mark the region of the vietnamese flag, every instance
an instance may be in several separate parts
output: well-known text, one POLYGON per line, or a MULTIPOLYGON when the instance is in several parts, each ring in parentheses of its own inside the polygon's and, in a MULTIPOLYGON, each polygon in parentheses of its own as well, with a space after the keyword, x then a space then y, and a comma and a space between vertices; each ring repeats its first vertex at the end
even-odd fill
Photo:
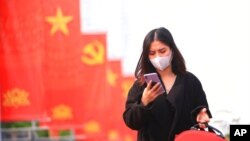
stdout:
POLYGON ((106 84, 107 85, 106 92, 105 101, 106 99, 109 103, 109 106, 107 110, 107 114, 113 116, 110 116, 108 120, 109 120, 110 124, 109 126, 114 126, 119 127, 122 120, 121 116, 123 111, 123 104, 122 102, 123 98, 121 94, 122 94, 122 88, 121 86, 122 80, 121 61, 122 60, 114 60, 110 61, 107 61, 107 65, 106 80, 107 81, 106 84), (113 110, 110 110, 111 109, 113 110))
MULTIPOLYGON (((122 76, 122 80, 121 84, 122 90, 122 94, 124 103, 125 104, 127 98, 128 93, 130 89, 134 83, 135 82, 135 78, 136 77, 132 76, 128 75, 130 76, 122 76)), ((125 106, 124 104, 124 108, 125 108, 125 106)))
POLYGON ((106 114, 108 115, 112 115, 113 116, 108 116, 106 117, 106 121, 104 123, 106 127, 106 131, 107 140, 110 141, 122 140, 123 136, 122 138, 121 125, 123 124, 122 115, 123 110, 122 95, 121 81, 122 79, 121 60, 107 60, 106 84, 107 85, 106 92, 105 101, 106 99, 109 103, 109 105, 107 109, 106 110, 106 114))
POLYGON ((80 44, 80 39, 79 6, 79 2, 77 1, 45 0, 41 2, 41 6, 43 9, 43 15, 42 19, 44 24, 44 37, 45 42, 44 51, 45 52, 44 57, 44 68, 43 68, 45 88, 46 90, 46 95, 50 95, 50 90, 54 90, 71 89, 81 85, 79 67, 80 63, 79 58, 80 52, 76 49, 80 44))
MULTIPOLYGON (((124 76, 123 74, 121 82, 122 94, 121 93, 122 101, 121 99, 122 106, 122 115, 125 109, 125 105, 128 93, 133 84, 135 80, 135 77, 133 76, 124 76)), ((124 140, 129 141, 136 141, 137 132, 128 128, 125 124, 123 120, 122 123, 120 127, 122 131, 121 131, 123 135, 124 139, 124 140)))
POLYGON ((82 110, 83 97, 82 96, 86 88, 83 87, 84 81, 84 77, 83 68, 81 60, 81 53, 80 46, 81 41, 79 17, 79 1, 65 1, 56 0, 52 1, 42 1, 43 12, 43 16, 45 31, 44 63, 43 73, 44 79, 45 94, 46 104, 46 111, 47 119, 42 120, 40 124, 49 126, 52 128, 61 128, 65 129, 78 127, 83 121, 85 114, 82 110))
POLYGON ((124 111, 126 98, 127 97, 123 94, 127 92, 127 88, 131 87, 131 81, 133 85, 133 81, 134 81, 133 77, 124 77, 122 73, 122 64, 121 60, 108 60, 107 63, 107 70, 106 75, 107 79, 106 98, 110 103, 109 107, 106 112, 109 115, 113 115, 106 118, 107 128, 107 140, 110 141, 122 140, 127 141, 135 141, 136 139, 136 133, 128 128, 125 124, 122 117, 124 111))

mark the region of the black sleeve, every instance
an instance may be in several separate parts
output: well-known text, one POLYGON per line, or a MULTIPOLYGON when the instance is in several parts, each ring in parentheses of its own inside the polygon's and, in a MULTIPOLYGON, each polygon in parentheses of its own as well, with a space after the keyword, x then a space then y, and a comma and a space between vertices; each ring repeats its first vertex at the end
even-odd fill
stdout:
POLYGON ((141 99, 144 88, 142 88, 137 81, 136 81, 130 89, 128 95, 128 97, 126 103, 126 108, 123 114, 123 118, 127 126, 131 128, 131 129, 138 130, 143 127, 146 123, 149 115, 150 114, 150 110, 149 106, 143 106, 141 102, 141 99))
POLYGON ((193 94, 194 98, 194 107, 191 113, 192 117, 192 119, 193 119, 195 123, 197 123, 196 118, 198 114, 198 113, 202 110, 200 109, 207 108, 207 112, 209 117, 212 118, 211 112, 210 112, 208 104, 206 97, 206 95, 202 87, 202 85, 198 78, 197 78, 194 76, 193 75, 194 79, 193 77, 193 82, 194 90, 193 88, 194 96, 193 94))

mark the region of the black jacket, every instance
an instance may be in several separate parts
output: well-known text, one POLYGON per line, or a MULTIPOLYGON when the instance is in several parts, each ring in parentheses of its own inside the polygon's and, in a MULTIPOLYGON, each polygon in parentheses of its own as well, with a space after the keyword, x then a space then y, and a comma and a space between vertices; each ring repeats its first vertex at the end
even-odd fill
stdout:
MULTIPOLYGON (((138 81, 135 81, 133 85, 129 91, 128 97, 126 103, 126 109, 123 115, 124 120, 127 126, 134 130, 138 130, 138 141, 173 141, 175 136, 176 135, 185 130, 191 129, 189 128, 196 123, 195 119, 199 111, 204 107, 208 107, 208 105, 204 91, 200 82, 196 76, 189 72, 183 75, 179 75, 178 74, 173 86, 168 94, 164 93, 164 94, 157 97, 153 102, 146 106, 143 106, 141 102, 142 93, 146 85, 140 85, 138 81)), ((210 111, 208 111, 210 118, 212 117, 210 111)))

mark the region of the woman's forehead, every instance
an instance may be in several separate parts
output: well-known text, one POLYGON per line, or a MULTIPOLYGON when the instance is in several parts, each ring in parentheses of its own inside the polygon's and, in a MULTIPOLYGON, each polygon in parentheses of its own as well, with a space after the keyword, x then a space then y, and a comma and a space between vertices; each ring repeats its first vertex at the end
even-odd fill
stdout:
POLYGON ((157 41, 153 41, 150 45, 150 50, 152 50, 164 48, 169 48, 169 46, 160 41, 156 40, 157 41))

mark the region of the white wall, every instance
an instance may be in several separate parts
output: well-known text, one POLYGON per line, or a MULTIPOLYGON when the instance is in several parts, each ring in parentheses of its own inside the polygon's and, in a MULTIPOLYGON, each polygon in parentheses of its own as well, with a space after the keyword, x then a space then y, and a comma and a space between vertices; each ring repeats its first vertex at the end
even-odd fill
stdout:
MULTIPOLYGON (((216 112, 222 110, 231 112, 232 114, 240 117, 242 123, 246 123, 250 124, 250 114, 249 110, 250 104, 248 101, 250 98, 250 9, 250 0, 104 0, 81 0, 81 7, 82 31, 87 32, 97 32, 101 31, 107 32, 108 38, 108 55, 109 59, 114 59, 121 58, 123 61, 123 71, 125 75, 133 74, 137 62, 141 51, 144 36, 152 29, 158 27, 163 26, 169 29, 173 35, 177 45, 185 58, 188 70, 194 73, 201 81, 208 98, 211 110, 216 112)), ((217 113, 214 118, 220 118, 217 113)))

